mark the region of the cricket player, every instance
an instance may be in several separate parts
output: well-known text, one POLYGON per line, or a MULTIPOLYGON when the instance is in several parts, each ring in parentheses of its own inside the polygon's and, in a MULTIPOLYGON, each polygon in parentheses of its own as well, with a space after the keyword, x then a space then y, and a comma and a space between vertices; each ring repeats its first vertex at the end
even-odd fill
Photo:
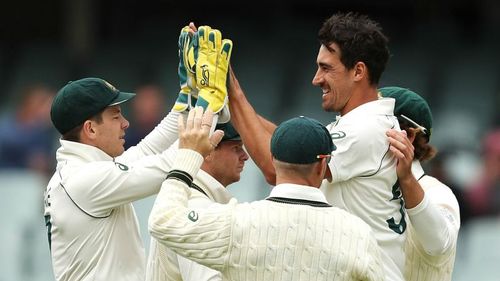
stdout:
MULTIPOLYGON (((389 152, 389 142, 385 134, 388 129, 399 129, 399 124, 393 113, 395 100, 378 97, 377 85, 388 60, 389 54, 386 38, 377 23, 362 15, 350 13, 344 14, 340 13, 334 15, 323 24, 318 35, 321 44, 317 57, 317 71, 311 83, 321 88, 321 104, 324 111, 341 113, 336 120, 327 126, 337 150, 331 153, 334 160, 330 162, 327 177, 321 188, 327 199, 332 205, 342 208, 364 220, 372 229, 376 239, 382 250, 382 259, 386 275, 385 280, 404 280, 403 275, 405 263, 404 244, 406 240, 406 225, 404 204, 397 180, 395 156, 389 152)), ((229 92, 230 109, 233 123, 240 134, 251 157, 262 171, 269 183, 274 184, 275 173, 269 148, 270 137, 276 126, 256 113, 246 98, 234 74, 231 73, 229 92)), ((303 149, 307 150, 309 146, 305 143, 303 149)))
POLYGON ((135 94, 121 92, 105 80, 97 78, 84 78, 67 84, 58 93, 53 102, 51 110, 51 118, 54 125, 61 134, 61 147, 56 151, 57 165, 56 170, 49 182, 45 192, 45 215, 55 280, 144 280, 145 254, 132 202, 157 193, 163 180, 171 168, 173 157, 171 150, 166 150, 177 138, 177 129, 174 121, 180 113, 171 111, 157 127, 136 146, 124 151, 124 135, 129 123, 122 114, 121 104, 131 99, 135 94))
POLYGON ((186 124, 179 118, 179 150, 174 164, 158 195, 149 218, 149 230, 153 237, 179 254, 221 272, 224 280, 377 280, 384 280, 378 247, 369 226, 360 219, 338 208, 332 207, 319 189, 326 172, 331 153, 334 148, 329 132, 317 121, 304 117, 295 118, 283 123, 275 130, 271 142, 271 149, 277 177, 277 184, 267 199, 251 203, 237 204, 235 198, 225 205, 215 205, 208 208, 188 207, 188 200, 192 190, 190 186, 204 159, 214 148, 223 135, 218 130, 209 138, 210 125, 212 121, 212 113, 208 110, 202 117, 203 111, 200 107, 190 111, 186 124), (308 143, 309 149, 303 149, 303 143, 308 143))
MULTIPOLYGON (((245 162, 249 157, 243 148, 243 144, 238 133, 230 123, 218 124, 216 128, 222 130, 224 135, 221 141, 213 151, 205 158, 201 167, 191 185, 191 195, 188 202, 188 207, 193 208, 207 208, 215 202, 222 204, 228 203, 232 196, 226 189, 227 186, 239 180, 245 162)), ((187 281, 209 281, 222 280, 222 276, 220 272, 214 270, 178 255, 173 251, 153 238, 151 240, 146 275, 146 281, 180 280, 187 281)))
POLYGON ((382 96, 394 98, 396 102, 394 113, 398 119, 403 132, 392 130, 387 132, 392 150, 398 159, 398 180, 405 202, 406 211, 409 218, 408 235, 405 245, 406 262, 405 271, 405 280, 412 281, 427 281, 434 280, 449 281, 452 277, 456 251, 458 233, 460 226, 460 214, 458 202, 451 189, 437 179, 426 174, 421 165, 421 161, 431 160, 436 153, 436 149, 429 144, 432 131, 432 116, 431 111, 427 103, 421 96, 410 90, 398 87, 387 87, 379 89, 382 96))
POLYGON ((54 125, 61 134, 61 147, 56 151, 57 167, 45 191, 45 217, 54 273, 56 280, 88 280, 99 281, 110 280, 131 281, 144 280, 146 259, 132 202, 157 193, 167 174, 171 169, 176 152, 176 146, 171 146, 177 138, 177 119, 180 114, 184 114, 194 104, 221 111, 226 106, 227 90, 225 84, 232 44, 229 40, 222 40, 219 30, 207 30, 196 39, 197 59, 203 62, 203 70, 194 67, 188 70, 184 60, 192 57, 186 54, 187 46, 192 46, 187 27, 181 30, 178 43, 180 59, 178 69, 181 88, 176 102, 171 111, 152 132, 137 145, 124 152, 124 135, 129 123, 122 114, 120 105, 132 98, 135 94, 122 92, 103 79, 95 78, 85 78, 69 83, 60 90, 54 100, 51 109, 51 118, 54 125), (206 76, 199 75, 193 78, 200 80, 188 83, 190 71, 203 72, 206 76), (214 55, 214 48, 221 52, 214 55), (216 81, 208 77, 219 77, 216 81))

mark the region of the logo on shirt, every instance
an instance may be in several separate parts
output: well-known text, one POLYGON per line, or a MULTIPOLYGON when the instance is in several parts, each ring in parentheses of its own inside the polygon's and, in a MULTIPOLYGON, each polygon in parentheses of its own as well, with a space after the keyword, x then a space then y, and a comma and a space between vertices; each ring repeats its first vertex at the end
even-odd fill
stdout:
POLYGON ((188 218, 188 219, 194 222, 196 222, 198 220, 198 216, 199 217, 197 212, 193 211, 191 211, 190 213, 189 211, 188 218))
POLYGON ((127 171, 129 169, 128 166, 125 165, 118 162, 115 162, 115 164, 119 169, 123 171, 127 171))
POLYGON ((340 139, 345 137, 346 135, 346 133, 342 131, 338 131, 334 132, 331 132, 330 134, 333 140, 334 139, 340 139))

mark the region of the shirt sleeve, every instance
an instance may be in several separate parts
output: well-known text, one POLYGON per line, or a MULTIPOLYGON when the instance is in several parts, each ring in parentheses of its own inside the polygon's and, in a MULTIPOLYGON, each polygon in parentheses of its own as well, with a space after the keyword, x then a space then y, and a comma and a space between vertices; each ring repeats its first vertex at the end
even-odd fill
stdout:
MULTIPOLYGON (((188 198, 190 194, 190 189, 184 182, 171 178, 165 180, 155 202, 149 218, 149 231, 157 240, 179 254, 198 263, 219 271, 225 267, 228 254, 232 216, 232 211, 235 205, 234 201, 226 205, 215 204, 208 209, 196 208, 188 208, 188 198)), ((196 174, 203 160, 202 156, 193 151, 180 149, 176 159, 174 169, 184 171, 192 175, 196 174)))
POLYGON ((169 149, 160 154, 144 157, 137 161, 130 163, 114 161, 99 161, 91 162, 73 167, 66 168, 61 171, 62 185, 68 195, 78 207, 91 216, 100 217, 108 216, 115 207, 141 199, 154 194, 158 192, 162 183, 173 164, 178 149, 169 149))
POLYGON ((120 156, 128 162, 137 160, 145 156, 157 154, 161 153, 171 146, 178 138, 178 118, 181 113, 173 111, 171 111, 150 133, 135 146, 131 147, 120 156))
MULTIPOLYGON (((183 281, 218 281, 222 280, 222 276, 220 272, 199 264, 182 256, 178 255, 177 257, 179 268, 180 273, 183 281)), ((189 208, 208 208, 216 203, 210 200, 207 196, 201 193, 196 190, 191 190, 191 197, 189 198, 188 205, 189 208)))
POLYGON ((458 234, 460 223, 459 213, 457 200, 451 192, 448 187, 444 186, 440 183, 434 183, 434 186, 425 190, 424 199, 415 207, 411 209, 406 209, 415 232, 417 239, 424 249, 428 254, 434 256, 443 254, 455 245, 458 234))
POLYGON ((329 164, 333 182, 343 182, 355 177, 374 175, 380 169, 384 157, 393 157, 388 153, 389 147, 389 143, 384 131, 392 127, 389 120, 367 120, 365 124, 361 128, 358 124, 348 123, 344 124, 340 123, 336 126, 329 126, 329 130, 337 149, 332 152, 332 158, 329 164))

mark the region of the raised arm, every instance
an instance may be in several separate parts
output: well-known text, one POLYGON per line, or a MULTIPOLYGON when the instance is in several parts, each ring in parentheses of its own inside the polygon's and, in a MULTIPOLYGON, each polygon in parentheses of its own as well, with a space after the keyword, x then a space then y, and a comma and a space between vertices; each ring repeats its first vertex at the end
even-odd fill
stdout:
POLYGON ((397 169, 398 179, 409 217, 416 234, 417 239, 427 253, 432 256, 443 254, 455 244, 460 222, 459 221, 458 203, 449 189, 441 183, 436 180, 432 182, 427 182, 427 187, 425 190, 423 186, 415 177, 411 170, 414 152, 414 147, 404 132, 400 132, 395 130, 389 130, 387 133, 391 146, 391 150, 395 155, 398 160, 397 169))
POLYGON ((230 241, 232 214, 231 204, 205 210, 188 208, 188 199, 191 191, 189 187, 193 178, 197 173, 205 156, 209 154, 220 141, 223 135, 222 131, 218 130, 209 138, 208 136, 213 115, 212 113, 201 117, 202 109, 198 107, 189 112, 187 123, 184 127, 181 117, 179 123, 179 149, 173 169, 169 174, 164 182, 155 202, 149 218, 149 231, 153 237, 177 253, 199 263, 220 271, 225 264, 230 241))
POLYGON ((253 107, 246 98, 232 69, 230 69, 229 88, 229 100, 232 122, 239 133, 246 148, 252 159, 264 175, 267 182, 272 185, 275 185, 276 175, 272 162, 272 158, 270 148, 270 141, 276 125, 257 114, 253 107))

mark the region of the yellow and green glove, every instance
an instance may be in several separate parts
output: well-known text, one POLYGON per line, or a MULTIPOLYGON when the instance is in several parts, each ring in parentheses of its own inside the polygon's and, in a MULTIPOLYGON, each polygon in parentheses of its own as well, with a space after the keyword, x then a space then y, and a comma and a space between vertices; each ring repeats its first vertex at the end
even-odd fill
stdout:
POLYGON ((198 94, 198 90, 196 86, 195 69, 195 64, 197 53, 197 40, 189 33, 190 29, 189 26, 185 26, 181 31, 178 42, 178 49, 179 61, 178 70, 180 89, 177 99, 173 107, 173 111, 182 112, 193 107, 196 102, 198 94))
MULTIPOLYGON (((209 108, 215 113, 230 113, 227 109, 228 97, 228 93, 226 83, 232 49, 233 45, 231 40, 227 39, 223 39, 220 31, 216 29, 212 29, 207 26, 201 26, 198 30, 197 34, 198 48, 198 52, 196 62, 196 85, 198 89, 198 98, 195 106, 202 106, 204 109, 209 108)), ((223 118, 219 117, 219 123, 229 122, 230 115, 223 118)))

